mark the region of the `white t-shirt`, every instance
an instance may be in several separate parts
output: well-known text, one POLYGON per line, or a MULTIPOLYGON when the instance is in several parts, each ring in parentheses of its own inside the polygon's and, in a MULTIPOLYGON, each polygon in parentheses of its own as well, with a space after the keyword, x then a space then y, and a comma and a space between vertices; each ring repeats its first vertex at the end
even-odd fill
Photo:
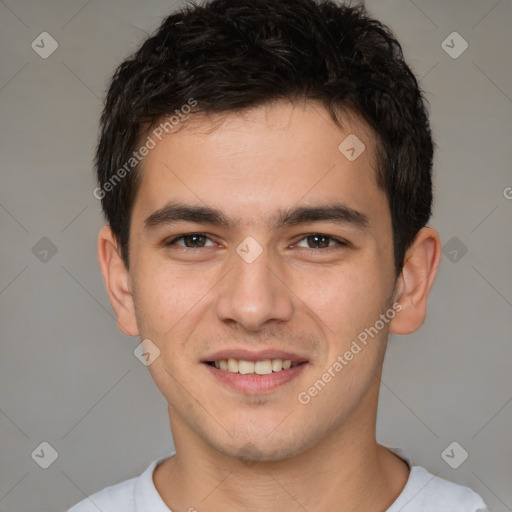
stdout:
MULTIPOLYGON (((410 469, 410 474, 407 482, 402 492, 386 512, 489 512, 480 496, 469 488, 456 484, 435 476, 420 466, 413 465, 410 456, 403 450, 395 448, 388 448, 406 461, 410 469)), ((153 481, 153 472, 158 464, 170 456, 167 456, 154 460, 140 476, 106 488, 101 491, 90 496, 71 508, 67 512, 125 512, 171 512, 162 499, 155 487, 153 481)))

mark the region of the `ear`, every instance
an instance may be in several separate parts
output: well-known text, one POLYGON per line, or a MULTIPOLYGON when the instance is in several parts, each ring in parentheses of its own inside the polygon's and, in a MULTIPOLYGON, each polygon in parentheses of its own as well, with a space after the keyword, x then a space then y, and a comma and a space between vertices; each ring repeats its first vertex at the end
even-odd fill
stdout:
POLYGON ((425 321, 427 306, 427 299, 435 278, 441 257, 441 244, 439 234, 432 228, 425 227, 419 231, 413 243, 406 254, 402 271, 397 280, 395 296, 395 300, 403 307, 390 323, 390 332, 394 334, 409 334, 417 330, 425 321))
POLYGON ((101 269, 110 301, 116 315, 119 330, 129 336, 137 336, 138 332, 131 286, 130 276, 123 259, 116 239, 109 226, 105 226, 99 231, 98 242, 98 258, 101 269))

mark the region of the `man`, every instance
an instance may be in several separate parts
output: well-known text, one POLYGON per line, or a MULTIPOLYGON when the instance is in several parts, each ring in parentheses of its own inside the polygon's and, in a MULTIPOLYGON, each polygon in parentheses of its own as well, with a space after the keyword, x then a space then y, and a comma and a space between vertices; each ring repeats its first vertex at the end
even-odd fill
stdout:
POLYGON ((389 29, 367 16, 365 9, 309 0, 216 0, 170 15, 141 48, 118 68, 108 93, 97 154, 98 189, 108 224, 99 235, 99 261, 121 332, 142 339, 141 351, 155 382, 166 399, 176 453, 153 462, 141 476, 101 491, 72 508, 73 512, 95 510, 123 512, 242 511, 311 511, 473 512, 486 510, 482 499, 470 489, 443 480, 414 465, 406 452, 377 444, 375 429, 380 378, 388 333, 405 334, 416 331, 425 319, 427 298, 441 257, 438 232, 426 226, 431 213, 433 144, 422 94, 389 29))

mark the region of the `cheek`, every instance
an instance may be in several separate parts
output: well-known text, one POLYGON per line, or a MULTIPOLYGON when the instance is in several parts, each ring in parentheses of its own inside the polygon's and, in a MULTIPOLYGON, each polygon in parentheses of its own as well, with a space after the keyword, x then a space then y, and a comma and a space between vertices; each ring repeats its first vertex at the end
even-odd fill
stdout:
POLYGON ((193 318, 202 307, 202 301, 206 296, 211 286, 205 278, 206 272, 199 272, 187 266, 172 266, 155 258, 140 266, 145 271, 135 276, 134 298, 141 335, 151 338, 151 336, 163 340, 175 334, 177 327, 182 328, 187 324, 186 319, 193 318))
POLYGON ((294 286, 298 297, 317 315, 329 337, 335 336, 347 339, 358 334, 362 329, 374 323, 385 306, 388 285, 383 282, 382 275, 375 266, 361 264, 335 268, 310 273, 307 278, 305 273, 301 275, 294 286))
POLYGON ((188 370, 197 363, 191 350, 186 350, 186 345, 197 322, 197 317, 203 314, 203 298, 210 287, 205 280, 185 266, 177 268, 155 259, 144 264, 144 272, 136 276, 134 291, 134 299, 141 338, 149 338, 158 348, 161 354, 148 368, 157 387, 170 403, 174 403, 175 398, 180 395, 180 383, 185 381, 188 370))

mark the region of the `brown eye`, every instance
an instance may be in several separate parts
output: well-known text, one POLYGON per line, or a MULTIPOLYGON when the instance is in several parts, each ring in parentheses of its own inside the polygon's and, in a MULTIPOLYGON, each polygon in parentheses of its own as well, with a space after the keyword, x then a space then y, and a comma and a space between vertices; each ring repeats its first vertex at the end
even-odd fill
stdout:
POLYGON ((186 247, 187 248, 199 248, 206 247, 209 240, 210 242, 209 246, 214 245, 205 234, 201 233, 188 233, 175 238, 165 244, 168 246, 177 245, 186 247))
POLYGON ((329 246, 330 239, 327 237, 323 235, 318 235, 314 235, 307 236, 308 244, 311 248, 324 248, 329 246))
POLYGON ((346 243, 342 241, 326 235, 319 233, 315 233, 306 236, 299 241, 298 245, 302 247, 305 246, 300 244, 304 242, 307 244, 307 248, 314 249, 323 249, 331 247, 338 245, 346 245, 346 243))

